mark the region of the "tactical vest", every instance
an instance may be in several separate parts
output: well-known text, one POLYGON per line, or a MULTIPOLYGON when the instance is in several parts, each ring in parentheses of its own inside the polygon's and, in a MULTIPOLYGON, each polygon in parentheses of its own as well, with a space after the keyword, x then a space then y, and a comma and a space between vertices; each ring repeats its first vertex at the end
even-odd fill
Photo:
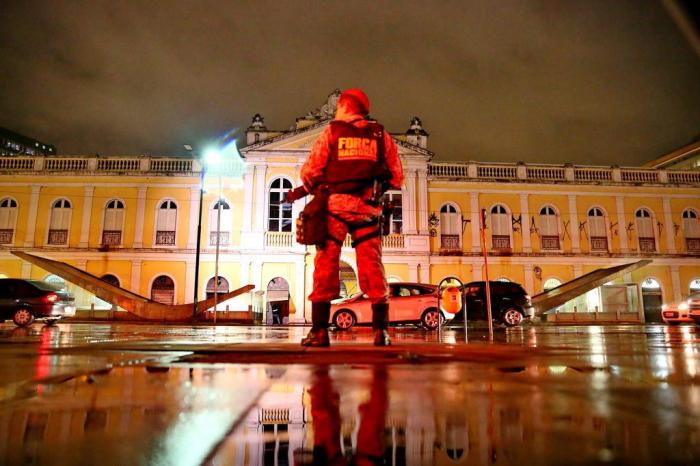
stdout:
POLYGON ((385 180, 391 177, 385 162, 384 145, 384 127, 378 123, 372 122, 363 127, 356 127, 352 123, 341 121, 331 121, 330 151, 329 158, 324 175, 325 181, 329 186, 330 192, 352 193, 360 191, 370 185, 375 180, 385 180))

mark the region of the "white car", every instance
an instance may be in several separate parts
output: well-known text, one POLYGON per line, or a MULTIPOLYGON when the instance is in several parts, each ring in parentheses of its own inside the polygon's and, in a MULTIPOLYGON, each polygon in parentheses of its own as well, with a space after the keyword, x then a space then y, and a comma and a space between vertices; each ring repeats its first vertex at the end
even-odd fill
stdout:
MULTIPOLYGON (((391 323, 419 323, 429 330, 435 330, 447 320, 452 319, 455 315, 438 308, 438 299, 437 286, 429 284, 399 282, 389 284, 391 294, 389 310, 389 318, 391 323)), ((371 324, 372 320, 371 301, 362 293, 357 293, 349 297, 332 301, 330 321, 338 330, 347 330, 358 324, 371 324)))
POLYGON ((685 300, 678 303, 664 304, 662 306, 661 314, 665 323, 671 325, 676 325, 682 323, 692 323, 693 321, 690 315, 689 300, 685 300))

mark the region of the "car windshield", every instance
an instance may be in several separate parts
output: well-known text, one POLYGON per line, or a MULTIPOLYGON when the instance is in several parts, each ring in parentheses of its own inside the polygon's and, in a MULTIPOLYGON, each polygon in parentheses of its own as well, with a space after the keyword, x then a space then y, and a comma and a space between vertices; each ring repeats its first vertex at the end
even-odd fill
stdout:
POLYGON ((42 290, 49 291, 62 291, 63 287, 59 285, 50 283, 44 281, 36 280, 28 280, 29 283, 42 290))

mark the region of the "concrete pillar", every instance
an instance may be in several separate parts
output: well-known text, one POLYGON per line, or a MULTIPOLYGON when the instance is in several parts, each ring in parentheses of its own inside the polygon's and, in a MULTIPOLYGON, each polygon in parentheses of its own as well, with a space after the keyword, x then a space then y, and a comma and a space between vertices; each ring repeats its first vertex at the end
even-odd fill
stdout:
POLYGON ((677 253, 676 249, 674 233, 673 228, 673 222, 671 202, 669 197, 665 196, 663 199, 663 211, 665 227, 666 241, 666 248, 668 253, 673 254, 677 253))
POLYGON ((472 251, 477 253, 481 251, 480 238, 480 223, 479 218, 480 214, 479 203, 479 194, 473 191, 470 195, 470 213, 471 225, 472 247, 472 251))
POLYGON ((137 193, 136 213, 135 222, 135 226, 133 248, 142 248, 143 246, 144 225, 145 215, 145 208, 147 188, 145 187, 139 187, 137 193))
POLYGON ((479 281, 484 279, 483 272, 483 262, 479 261, 472 263, 472 281, 479 281))
POLYGON ((617 224, 618 235, 620 239, 620 252, 625 253, 629 251, 628 241, 626 229, 626 221, 624 203, 624 196, 616 196, 617 224))
MULTIPOLYGON (((79 247, 84 248, 88 248, 89 237, 91 222, 91 216, 94 192, 94 186, 84 186, 84 198, 83 211, 80 234, 79 247)), ((99 241, 101 244, 101 237, 99 241)))
POLYGON ((532 252, 531 242, 530 227, 530 216, 528 194, 522 192, 520 195, 521 227, 522 237, 522 243, 523 253, 528 253, 532 252))
POLYGON ((580 238, 578 226, 578 212, 577 208, 576 195, 568 195, 569 219, 569 232, 571 236, 572 248, 572 253, 581 253, 580 242, 580 238))
POLYGON ((37 185, 31 185, 31 191, 27 221, 24 245, 26 247, 33 247, 35 244, 35 227, 37 223, 37 214, 39 198, 41 187, 37 185))
POLYGON ((583 275, 583 268, 581 264, 574 264, 573 266, 573 270, 574 278, 577 278, 583 275))

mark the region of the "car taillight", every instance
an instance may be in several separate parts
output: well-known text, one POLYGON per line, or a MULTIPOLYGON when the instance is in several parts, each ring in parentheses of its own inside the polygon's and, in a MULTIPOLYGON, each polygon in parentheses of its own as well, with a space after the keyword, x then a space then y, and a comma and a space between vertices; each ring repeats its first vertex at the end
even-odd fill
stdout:
POLYGON ((58 301, 59 300, 59 296, 55 293, 48 293, 44 298, 45 301, 49 303, 54 303, 58 301))

